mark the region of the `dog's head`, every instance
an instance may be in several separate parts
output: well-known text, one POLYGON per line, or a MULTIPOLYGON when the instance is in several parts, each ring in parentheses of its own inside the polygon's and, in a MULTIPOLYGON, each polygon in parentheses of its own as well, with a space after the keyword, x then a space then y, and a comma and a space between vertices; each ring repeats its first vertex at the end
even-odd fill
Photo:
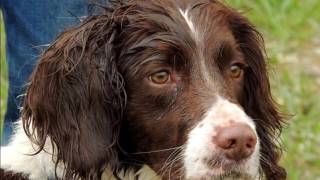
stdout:
POLYGON ((124 167, 147 164, 164 177, 194 179, 233 177, 254 179, 260 176, 276 179, 285 179, 285 172, 277 163, 280 151, 276 141, 281 130, 282 121, 271 97, 264 54, 262 37, 248 20, 232 9, 214 0, 188 1, 137 0, 128 2, 115 4, 112 8, 107 8, 103 14, 90 17, 79 26, 63 33, 57 39, 43 54, 32 76, 23 107, 24 128, 42 149, 48 136, 54 141, 57 157, 57 164, 62 161, 66 166, 65 177, 90 177, 99 176, 105 164, 115 170, 124 167))

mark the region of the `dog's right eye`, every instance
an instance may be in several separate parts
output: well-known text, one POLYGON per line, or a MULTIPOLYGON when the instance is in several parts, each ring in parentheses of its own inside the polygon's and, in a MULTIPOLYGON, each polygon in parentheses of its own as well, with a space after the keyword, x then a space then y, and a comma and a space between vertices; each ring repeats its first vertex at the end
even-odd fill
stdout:
POLYGON ((167 83, 170 79, 170 75, 168 71, 164 70, 162 70, 157 72, 156 72, 150 75, 149 80, 151 80, 153 83, 158 84, 163 84, 167 83))

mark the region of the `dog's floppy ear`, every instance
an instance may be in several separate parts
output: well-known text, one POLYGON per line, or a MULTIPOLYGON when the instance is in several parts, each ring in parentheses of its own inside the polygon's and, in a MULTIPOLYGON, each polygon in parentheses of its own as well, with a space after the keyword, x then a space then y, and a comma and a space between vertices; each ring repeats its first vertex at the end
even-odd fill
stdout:
POLYGON ((230 26, 242 52, 244 55, 249 67, 246 72, 244 88, 245 94, 244 104, 243 105, 247 114, 254 119, 256 126, 258 135, 260 139, 260 151, 261 155, 260 160, 261 167, 264 175, 267 179, 276 179, 278 180, 286 178, 286 170, 278 165, 278 161, 281 154, 281 149, 277 140, 278 140, 283 126, 283 119, 277 108, 277 107, 272 98, 267 70, 267 65, 265 59, 263 38, 253 25, 250 24, 248 20, 244 18, 239 14, 235 13, 230 16, 230 26))
POLYGON ((68 179, 79 177, 91 178, 99 175, 98 173, 102 165, 106 163, 112 167, 116 167, 118 161, 116 151, 117 140, 119 132, 119 126, 126 100, 126 96, 124 88, 124 81, 117 69, 116 60, 117 53, 114 47, 114 40, 117 35, 117 28, 108 15, 94 16, 84 22, 78 27, 69 30, 60 35, 57 39, 41 56, 38 64, 31 77, 24 101, 22 115, 25 130, 28 136, 38 144, 41 150, 44 146, 48 137, 54 142, 54 148, 57 160, 56 165, 60 162, 65 163, 65 178, 68 179))

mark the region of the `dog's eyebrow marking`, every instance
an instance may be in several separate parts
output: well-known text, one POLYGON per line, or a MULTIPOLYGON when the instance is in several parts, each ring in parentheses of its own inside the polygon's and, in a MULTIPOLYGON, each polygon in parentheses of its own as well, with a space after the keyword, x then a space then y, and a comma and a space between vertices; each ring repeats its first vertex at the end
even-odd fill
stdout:
POLYGON ((196 29, 192 21, 192 20, 189 15, 189 9, 188 9, 184 11, 183 10, 179 8, 179 11, 185 20, 191 31, 194 35, 196 38, 197 31, 196 33, 196 29))

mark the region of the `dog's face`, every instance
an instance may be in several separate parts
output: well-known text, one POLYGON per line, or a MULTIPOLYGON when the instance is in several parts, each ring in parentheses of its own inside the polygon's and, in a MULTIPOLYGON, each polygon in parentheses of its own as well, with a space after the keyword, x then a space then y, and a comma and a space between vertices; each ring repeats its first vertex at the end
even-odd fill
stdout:
MULTIPOLYGON (((124 30, 118 39, 124 40, 131 39, 121 44, 123 52, 119 67, 126 80, 128 100, 124 121, 126 128, 122 130, 123 146, 133 154, 139 156, 160 174, 167 178, 176 178, 185 177, 189 179, 216 179, 220 177, 249 177, 253 179, 258 178, 259 160, 259 142, 255 128, 254 121, 246 114, 244 109, 246 98, 244 83, 250 63, 241 50, 241 46, 234 35, 233 30, 228 21, 233 18, 231 12, 219 3, 198 3, 175 4, 165 7, 168 14, 154 14, 142 11, 130 23, 129 28, 124 30)), ((153 8, 159 11, 164 10, 153 8)))
POLYGON ((165 179, 219 179, 230 178, 255 179, 263 175, 269 178, 274 177, 280 179, 285 177, 285 172, 277 165, 278 155, 278 147, 274 142, 281 127, 281 120, 271 98, 263 52, 262 38, 250 23, 237 12, 216 1, 156 1, 131 1, 86 21, 79 27, 65 32, 42 56, 39 64, 32 77, 25 101, 23 116, 25 126, 28 133, 31 125, 37 132, 37 137, 40 147, 45 143, 45 136, 49 135, 57 146, 57 160, 67 164, 66 177, 90 177, 106 163, 114 169, 124 166, 134 166, 146 163, 165 179))

